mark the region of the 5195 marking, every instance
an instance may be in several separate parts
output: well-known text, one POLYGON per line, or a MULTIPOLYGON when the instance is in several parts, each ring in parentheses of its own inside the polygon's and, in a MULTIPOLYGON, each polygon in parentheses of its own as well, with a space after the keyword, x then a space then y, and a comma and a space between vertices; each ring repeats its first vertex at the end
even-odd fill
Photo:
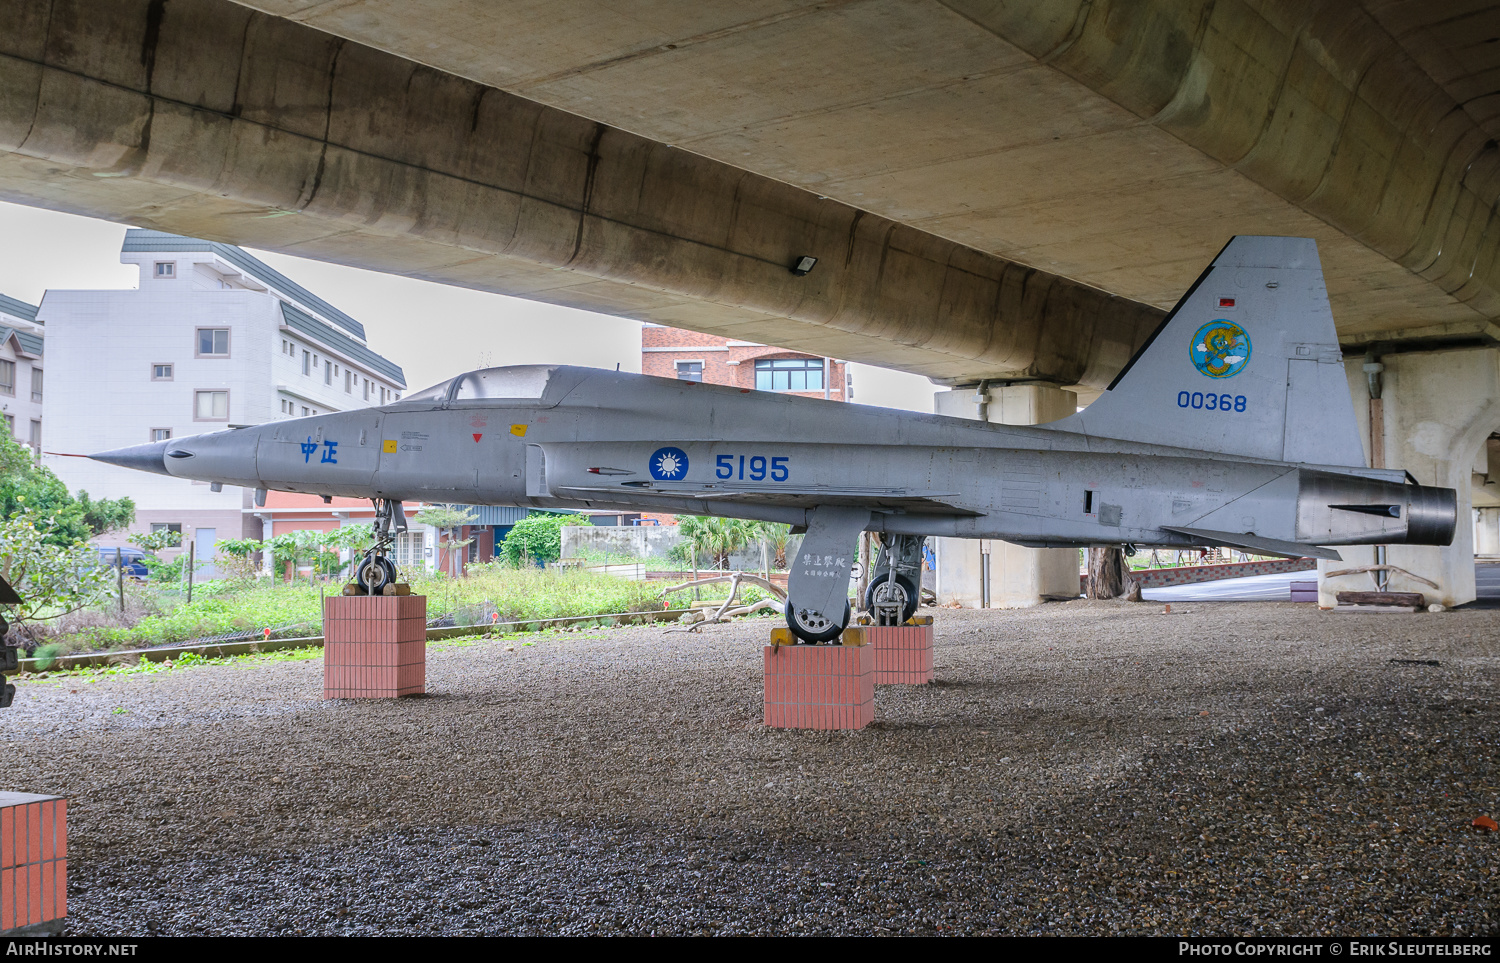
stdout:
POLYGON ((782 482, 789 479, 789 457, 785 456, 768 457, 760 455, 739 455, 721 454, 716 457, 716 478, 726 479, 761 481, 766 479, 768 474, 773 482, 782 482))

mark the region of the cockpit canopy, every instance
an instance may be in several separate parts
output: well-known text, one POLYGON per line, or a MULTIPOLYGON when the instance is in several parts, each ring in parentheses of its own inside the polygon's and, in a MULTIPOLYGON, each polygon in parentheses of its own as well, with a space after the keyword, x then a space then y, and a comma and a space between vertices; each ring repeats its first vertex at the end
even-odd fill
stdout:
POLYGON ((427 407, 439 406, 444 407, 482 402, 488 404, 507 401, 526 402, 540 402, 552 377, 558 366, 536 365, 486 368, 468 372, 424 390, 408 395, 399 404, 427 407))

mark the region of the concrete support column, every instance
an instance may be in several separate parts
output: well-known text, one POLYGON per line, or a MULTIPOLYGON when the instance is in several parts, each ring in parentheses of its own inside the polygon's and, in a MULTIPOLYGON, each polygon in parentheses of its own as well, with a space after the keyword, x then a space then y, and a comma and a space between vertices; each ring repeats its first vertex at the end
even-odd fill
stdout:
MULTIPOLYGON (((1472 477, 1477 464, 1484 464, 1488 435, 1500 428, 1500 350, 1492 348, 1386 354, 1379 359, 1384 364, 1382 397, 1385 467, 1407 470, 1420 484, 1453 488, 1457 492, 1458 522, 1451 546, 1390 545, 1386 562, 1438 585, 1438 589, 1398 572, 1391 572, 1388 586, 1391 591, 1423 593, 1430 601, 1452 606, 1475 599, 1475 530, 1472 519, 1472 477)), ((1319 561, 1319 604, 1335 605, 1337 591, 1369 591, 1374 583, 1367 573, 1329 578, 1327 572, 1375 563, 1375 548, 1367 546, 1339 548, 1344 562, 1319 561)), ((1346 366, 1367 459, 1372 447, 1368 384, 1361 359, 1351 359, 1346 366)))
MULTIPOLYGON (((934 538, 938 562, 937 591, 940 605, 956 602, 965 607, 980 607, 984 594, 982 579, 984 553, 989 555, 989 605, 994 608, 1031 607, 1056 596, 1073 597, 1079 594, 1079 566, 1077 549, 1030 549, 994 539, 934 538)), ((1011 425, 1034 425, 1058 420, 1077 412, 1077 394, 1050 385, 1030 384, 1000 386, 955 388, 935 394, 935 413, 1011 425)))
POLYGON ((1500 557, 1500 507, 1477 508, 1477 517, 1475 529, 1475 555, 1481 557, 1500 557))

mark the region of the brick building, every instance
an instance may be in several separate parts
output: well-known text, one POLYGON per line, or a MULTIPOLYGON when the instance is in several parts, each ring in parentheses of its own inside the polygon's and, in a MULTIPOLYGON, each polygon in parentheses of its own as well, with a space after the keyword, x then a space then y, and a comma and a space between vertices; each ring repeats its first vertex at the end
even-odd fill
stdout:
MULTIPOLYGON (((845 362, 780 348, 647 323, 642 328, 642 374, 840 401, 853 401, 852 379, 845 362)), ((676 524, 675 515, 644 512, 637 524, 676 524)))
POLYGON ((844 401, 852 401, 852 384, 845 362, 746 341, 741 341, 669 327, 647 324, 642 327, 642 374, 844 401))

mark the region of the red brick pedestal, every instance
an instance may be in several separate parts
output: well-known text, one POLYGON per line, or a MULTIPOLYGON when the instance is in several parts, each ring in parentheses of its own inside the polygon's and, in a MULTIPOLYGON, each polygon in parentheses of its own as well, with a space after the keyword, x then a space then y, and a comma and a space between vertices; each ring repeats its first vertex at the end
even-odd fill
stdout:
POLYGON ((769 727, 830 730, 837 729, 861 729, 873 721, 873 650, 867 643, 866 629, 855 627, 844 631, 841 644, 795 645, 788 629, 780 628, 772 630, 772 644, 764 648, 764 724, 769 727))
POLYGON ((424 596, 339 596, 324 599, 324 699, 383 698, 425 694, 426 601, 424 596))
POLYGON ((0 792, 0 936, 62 935, 66 913, 67 871, 66 850, 66 800, 61 797, 21 793, 0 792))
POLYGON ((865 629, 874 653, 874 684, 925 684, 933 681, 933 627, 931 617, 918 617, 901 626, 885 627, 870 626, 865 629))

